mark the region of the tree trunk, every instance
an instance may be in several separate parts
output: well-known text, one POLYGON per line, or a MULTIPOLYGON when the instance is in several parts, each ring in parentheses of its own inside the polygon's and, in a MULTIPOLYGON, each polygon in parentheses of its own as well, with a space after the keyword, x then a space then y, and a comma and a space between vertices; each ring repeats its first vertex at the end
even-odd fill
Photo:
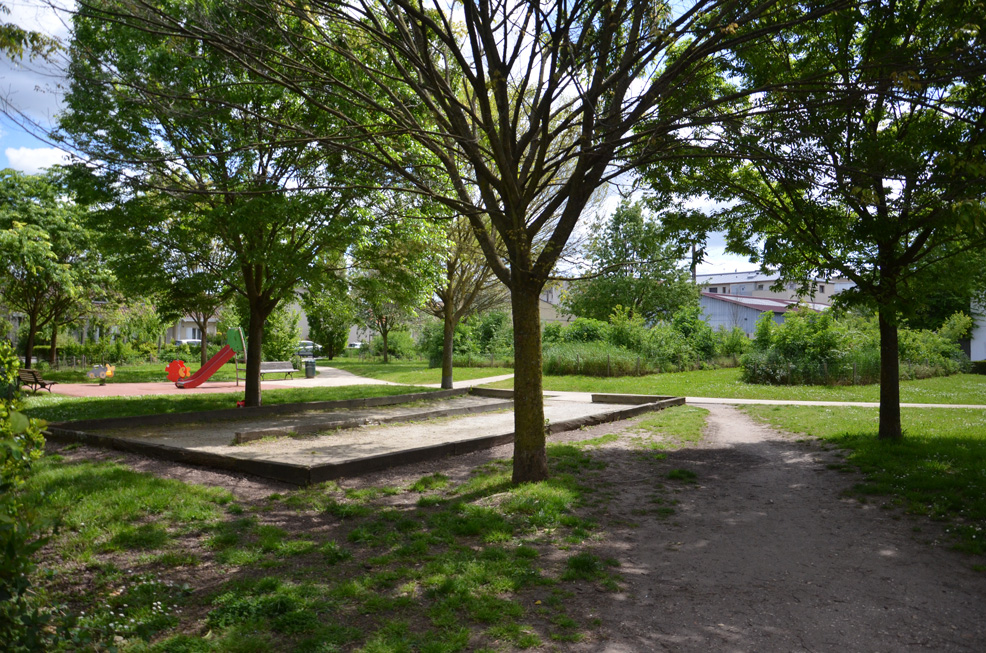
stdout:
POLYGON ((880 347, 881 356, 880 373, 880 399, 878 439, 888 441, 901 441, 903 436, 901 423, 900 404, 899 357, 899 342, 895 315, 889 314, 892 309, 880 308, 879 313, 880 347))
POLYGON ((262 342, 265 317, 259 308, 251 305, 250 310, 250 318, 248 328, 248 333, 245 386, 245 395, 244 400, 246 406, 261 406, 260 367, 262 357, 262 342))
POLYGON ((49 361, 52 368, 56 368, 57 356, 57 346, 58 330, 57 321, 55 321, 52 327, 52 334, 50 342, 49 361))
POLYGON ((207 338, 203 329, 200 344, 200 366, 204 367, 208 359, 207 352, 207 344, 208 346, 207 338))
POLYGON ((445 306, 444 313, 443 345, 442 356, 442 372, 441 389, 453 389, 453 356, 455 324, 453 311, 450 306, 445 306))
POLYGON ((37 315, 29 315, 29 328, 25 350, 25 361, 24 365, 26 369, 30 369, 33 361, 33 352, 35 345, 38 328, 38 322, 37 315))
POLYGON ((546 434, 543 400, 542 375, 542 356, 539 299, 539 289, 532 283, 515 282, 511 294, 514 334, 515 359, 514 364, 514 385, 515 435, 512 479, 514 483, 537 482, 548 478, 548 473, 545 444, 546 434))
POLYGON ((389 347, 388 343, 389 329, 385 325, 381 330, 381 334, 383 346, 383 358, 382 362, 386 364, 389 362, 389 347))

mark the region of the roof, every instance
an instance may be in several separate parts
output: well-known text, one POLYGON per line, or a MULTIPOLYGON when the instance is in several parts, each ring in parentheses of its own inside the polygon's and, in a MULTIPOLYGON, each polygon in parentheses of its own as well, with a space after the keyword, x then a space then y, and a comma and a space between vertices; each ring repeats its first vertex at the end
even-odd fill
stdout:
MULTIPOLYGON (((701 274, 695 276, 697 285, 710 285, 729 284, 753 282, 776 282, 780 276, 780 272, 771 272, 767 273, 757 270, 743 272, 743 271, 731 273, 701 274)), ((823 277, 815 277, 811 280, 821 283, 843 283, 846 281, 838 277, 825 278, 823 277)))
MULTIPOLYGON (((702 292, 702 297, 718 300, 747 307, 764 312, 783 313, 792 310, 798 306, 798 302, 789 300, 735 295, 719 294, 707 292, 702 292)), ((831 305, 814 302, 801 302, 802 305, 819 312, 828 309, 831 305)))
POLYGON ((754 281, 772 282, 778 280, 779 273, 764 273, 755 269, 754 271, 729 273, 701 274, 696 275, 696 281, 699 285, 714 284, 753 282, 754 281))

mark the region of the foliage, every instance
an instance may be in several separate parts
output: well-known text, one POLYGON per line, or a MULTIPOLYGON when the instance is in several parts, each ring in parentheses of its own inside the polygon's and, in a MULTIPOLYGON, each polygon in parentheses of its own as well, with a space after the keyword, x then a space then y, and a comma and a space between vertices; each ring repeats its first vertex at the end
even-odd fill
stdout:
POLYGON ((679 251, 663 240, 657 223, 645 215, 643 203, 623 201, 609 218, 599 220, 589 228, 593 235, 584 254, 589 268, 586 274, 598 276, 572 282, 568 288, 562 304, 567 313, 606 321, 618 306, 650 323, 669 318, 686 306, 697 305, 699 294, 697 286, 691 282, 687 271, 678 265, 679 251))
POLYGON ((49 618, 33 595, 31 575, 36 567, 32 557, 48 540, 46 533, 53 527, 53 521, 42 516, 35 504, 25 501, 20 490, 30 473, 32 463, 43 454, 44 443, 39 420, 25 416, 19 395, 18 360, 8 342, 0 341, 0 455, 0 641, 5 642, 5 651, 46 651, 49 636, 46 627, 49 618))
POLYGON ((345 351, 348 345, 350 331, 355 321, 355 312, 351 300, 343 289, 339 290, 334 286, 326 286, 316 290, 310 289, 304 295, 301 303, 308 321, 309 335, 313 342, 321 346, 321 354, 331 359, 345 351))
POLYGON ((83 225, 83 211, 70 200, 60 176, 54 173, 28 175, 6 168, 0 174, 0 264, 7 272, 0 279, 0 302, 9 310, 20 312, 27 318, 28 331, 24 342, 26 365, 31 365, 35 340, 40 329, 48 328, 51 336, 57 335, 59 327, 75 322, 94 311, 96 299, 106 299, 114 280, 96 250, 94 234, 83 225))
POLYGON ((373 355, 384 357, 386 363, 392 357, 407 360, 411 359, 416 355, 417 347, 413 337, 410 332, 403 330, 397 330, 389 333, 387 340, 387 352, 384 356, 384 340, 382 336, 375 336, 370 344, 370 350, 373 355))
POLYGON ((560 337, 561 341, 567 343, 577 343, 604 342, 608 340, 609 334, 609 325, 604 321, 588 318, 578 318, 561 330, 560 337))
POLYGON ((973 286, 981 286, 982 253, 986 248, 986 83, 981 72, 986 33, 969 21, 970 9, 982 15, 983 2, 909 0, 902 2, 862 3, 794 28, 782 38, 762 40, 737 52, 735 76, 768 86, 807 76, 817 81, 794 93, 782 86, 760 98, 756 117, 726 125, 710 150, 697 149, 684 163, 655 168, 647 178, 663 189, 659 202, 675 195, 708 198, 720 203, 706 215, 677 206, 663 217, 669 229, 703 237, 711 230, 727 230, 727 247, 798 282, 839 273, 853 282, 853 287, 840 295, 841 303, 876 311, 881 322, 881 438, 901 439, 897 360, 898 333, 902 320, 927 306, 929 297, 970 296, 973 286))
MULTIPOLYGON (((245 299, 248 347, 245 402, 251 406, 260 401, 259 365, 262 354, 263 327, 270 313, 304 281, 315 282, 327 269, 314 263, 327 254, 334 260, 362 238, 379 195, 368 188, 376 185, 378 168, 328 147, 310 147, 276 126, 300 121, 323 134, 338 129, 329 112, 312 112, 312 104, 260 78, 199 41, 174 38, 171 30, 148 30, 121 18, 130 10, 149 13, 159 10, 182 24, 193 10, 220 12, 233 25, 252 33, 251 42, 259 43, 264 31, 249 12, 225 12, 223 6, 180 2, 139 7, 114 3, 82 6, 73 16, 67 107, 60 124, 63 139, 102 165, 75 167, 78 188, 90 188, 89 200, 100 208, 92 216, 118 261, 135 276, 188 280, 190 288, 180 294, 216 299, 228 289, 245 299), (119 20, 104 20, 103 10, 114 12, 119 20)), ((298 36, 307 30, 300 18, 282 26, 298 36)))
MULTIPOLYGON (((769 314, 764 314, 758 322, 752 350, 742 358, 744 381, 752 383, 792 384, 839 384, 876 383, 880 377, 879 329, 876 319, 850 315, 838 319, 828 312, 819 313, 806 310, 787 313, 784 323, 776 325, 769 314)), ((954 374, 965 369, 968 363, 958 346, 957 337, 967 329, 972 319, 957 313, 937 332, 900 328, 900 377, 905 379, 954 374)))
POLYGON ((652 366, 652 362, 627 350, 604 341, 592 341, 586 342, 574 341, 546 345, 544 353, 544 373, 550 375, 625 376, 648 374, 658 371, 652 366))
POLYGON ((264 360, 271 361, 288 361, 297 353, 300 336, 299 321, 301 315, 282 304, 269 315, 264 325, 264 337, 262 348, 264 360))

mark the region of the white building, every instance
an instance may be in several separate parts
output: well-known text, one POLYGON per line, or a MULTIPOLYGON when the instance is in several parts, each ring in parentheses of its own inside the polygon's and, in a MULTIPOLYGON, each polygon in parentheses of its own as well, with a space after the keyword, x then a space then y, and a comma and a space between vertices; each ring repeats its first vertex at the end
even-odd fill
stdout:
POLYGON ((981 361, 986 360, 986 305, 977 302, 973 302, 972 307, 972 316, 975 320, 971 336, 970 349, 970 359, 973 361, 981 361))
MULTIPOLYGON (((802 298, 798 293, 798 283, 787 282, 781 290, 772 290, 772 286, 779 280, 779 273, 764 273, 759 271, 741 272, 696 275, 696 283, 706 292, 713 294, 732 295, 767 298, 791 301, 797 301, 802 298)), ((827 305, 831 303, 831 298, 855 284, 845 278, 816 278, 814 295, 802 297, 803 299, 827 305)))
MULTIPOLYGON (((783 323, 787 313, 798 307, 798 302, 786 299, 716 294, 709 292, 702 292, 700 299, 700 306, 709 325, 715 330, 722 328, 728 331, 738 326, 749 336, 753 335, 756 324, 762 314, 771 313, 776 324, 783 323)), ((802 305, 816 311, 828 310, 829 305, 814 302, 801 302, 802 305)))

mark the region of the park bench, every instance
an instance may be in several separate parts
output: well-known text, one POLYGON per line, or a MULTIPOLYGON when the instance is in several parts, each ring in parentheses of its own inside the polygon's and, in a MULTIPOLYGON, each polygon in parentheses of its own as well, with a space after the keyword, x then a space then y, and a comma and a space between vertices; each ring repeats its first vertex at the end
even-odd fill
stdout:
POLYGON ((285 361, 269 361, 260 363, 260 375, 263 380, 265 374, 286 374, 285 378, 288 378, 296 372, 291 362, 285 361))
POLYGON ((51 387, 58 382, 45 381, 37 370, 29 369, 19 369, 19 376, 21 384, 30 386, 32 390, 36 392, 38 388, 47 389, 51 393, 51 387))

